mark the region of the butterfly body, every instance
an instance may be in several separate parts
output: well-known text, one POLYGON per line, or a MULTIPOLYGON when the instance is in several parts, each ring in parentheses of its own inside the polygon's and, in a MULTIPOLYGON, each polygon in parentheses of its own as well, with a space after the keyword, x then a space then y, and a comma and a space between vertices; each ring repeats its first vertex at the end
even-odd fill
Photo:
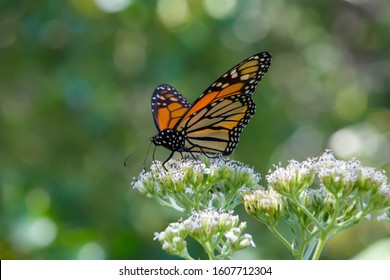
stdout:
POLYGON ((267 52, 262 52, 248 58, 231 69, 214 82, 192 105, 172 86, 165 84, 159 85, 153 93, 151 102, 152 114, 159 133, 150 140, 157 146, 162 146, 173 152, 164 163, 170 159, 175 152, 201 153, 207 155, 230 155, 238 144, 240 134, 255 113, 256 106, 252 98, 252 94, 263 76, 267 72, 271 62, 271 55, 267 52))
POLYGON ((183 132, 179 132, 175 131, 172 129, 165 129, 157 134, 157 135, 151 138, 151 140, 156 146, 160 146, 160 145, 172 151, 177 152, 181 152, 185 151, 185 135, 183 132))

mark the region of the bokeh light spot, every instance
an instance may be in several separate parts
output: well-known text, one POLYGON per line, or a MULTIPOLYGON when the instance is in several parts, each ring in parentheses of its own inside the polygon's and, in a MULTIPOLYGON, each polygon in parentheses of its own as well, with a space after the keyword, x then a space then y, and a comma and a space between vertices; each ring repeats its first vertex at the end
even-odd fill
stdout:
POLYGON ((328 43, 323 42, 319 42, 315 44, 310 44, 305 50, 305 55, 307 59, 311 66, 323 73, 326 73, 339 67, 339 65, 342 61, 341 56, 338 49, 328 43))
POLYGON ((91 242, 84 244, 80 249, 78 255, 78 259, 85 260, 98 260, 105 259, 105 253, 104 249, 100 245, 95 242, 91 242))
POLYGON ((206 12, 212 17, 219 20, 224 19, 231 15, 234 11, 236 7, 236 0, 204 0, 203 3, 206 12))
POLYGON ((301 125, 295 132, 291 137, 288 142, 289 154, 300 156, 305 156, 309 157, 314 154, 318 154, 321 150, 325 141, 324 138, 323 133, 314 126, 312 125, 301 125))
POLYGON ((31 190, 26 194, 25 201, 26 209, 32 214, 41 214, 48 210, 50 207, 50 203, 51 203, 49 194, 43 189, 41 188, 36 188, 31 190))
POLYGON ((33 218, 35 219, 27 218, 22 220, 15 223, 12 232, 12 240, 15 248, 19 251, 23 252, 27 252, 36 249, 42 248, 47 246, 53 242, 57 235, 57 227, 55 223, 50 219, 46 217, 33 218))
POLYGON ((340 118, 351 121, 358 119, 365 111, 367 107, 367 95, 356 87, 354 86, 349 86, 349 87, 341 89, 337 95, 334 110, 335 112, 340 118))
POLYGON ((98 8, 96 4, 93 0, 86 0, 82 1, 76 0, 71 0, 70 2, 75 10, 77 11, 84 16, 90 17, 92 18, 101 17, 103 14, 101 10, 101 9, 98 8))
POLYGON ((257 42, 264 38, 268 33, 270 27, 268 17, 259 10, 248 10, 242 12, 237 19, 235 24, 233 28, 234 33, 242 42, 250 44, 257 42))
POLYGON ((389 145, 384 136, 379 133, 373 126, 368 123, 360 123, 355 125, 343 128, 335 132, 330 138, 329 144, 331 149, 335 152, 335 155, 344 158, 349 158, 358 156, 373 157, 375 156, 382 157, 389 154, 389 145))
POLYGON ((114 13, 119 12, 123 10, 129 6, 131 3, 132 5, 132 0, 94 0, 98 8, 105 12, 110 13, 114 13))
POLYGON ((361 143, 359 138, 355 131, 352 129, 348 128, 344 128, 337 131, 331 136, 330 141, 330 145, 335 154, 343 158, 347 158, 352 156, 355 155, 360 152, 361 147, 361 143))
POLYGON ((185 25, 189 21, 190 17, 190 11, 186 0, 159 0, 157 6, 157 13, 162 22, 168 29, 173 30, 179 29, 185 25))

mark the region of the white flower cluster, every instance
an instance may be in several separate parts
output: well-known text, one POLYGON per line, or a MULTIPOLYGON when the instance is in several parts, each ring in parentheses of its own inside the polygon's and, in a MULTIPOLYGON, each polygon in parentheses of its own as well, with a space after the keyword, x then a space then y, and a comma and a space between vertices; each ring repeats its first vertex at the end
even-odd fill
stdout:
POLYGON ((364 167, 360 162, 355 159, 348 161, 337 160, 331 151, 327 150, 317 161, 315 169, 318 176, 321 181, 330 192, 335 195, 338 196, 342 195, 347 196, 354 192, 359 192, 376 191, 382 188, 383 189, 387 184, 387 178, 383 170, 378 171, 370 167, 364 167))
POLYGON ((173 255, 176 255, 184 257, 188 256, 187 249, 187 244, 185 240, 187 233, 187 229, 182 223, 178 222, 179 223, 170 223, 166 230, 160 233, 155 233, 155 240, 158 239, 162 245, 162 249, 173 255))
POLYGON ((199 159, 189 158, 184 158, 177 160, 171 160, 166 163, 164 168, 160 162, 154 162, 151 167, 150 171, 143 171, 137 179, 132 182, 133 188, 148 196, 157 198, 161 204, 170 206, 180 211, 196 209, 204 209, 209 207, 229 209, 233 209, 240 201, 237 194, 241 189, 256 186, 260 179, 260 175, 250 168, 236 161, 220 158, 209 158, 203 157, 199 159))
POLYGON ((158 161, 154 161, 151 166, 149 171, 143 170, 137 180, 134 180, 132 184, 134 189, 140 189, 144 181, 153 180, 159 180, 164 181, 168 177, 174 182, 179 182, 184 180, 186 174, 190 169, 197 173, 202 173, 207 174, 211 171, 205 166, 205 164, 199 160, 194 159, 190 158, 183 158, 179 160, 171 160, 166 163, 165 167, 162 166, 162 162, 158 161))
POLYGON ((274 171, 270 171, 266 178, 269 185, 283 195, 294 194, 298 193, 312 185, 316 174, 320 181, 332 194, 348 196, 355 191, 370 191, 374 189, 379 190, 387 187, 387 178, 384 171, 378 171, 370 167, 364 167, 360 162, 355 159, 349 161, 337 160, 331 151, 327 150, 323 155, 318 158, 310 158, 300 163, 294 160, 290 161, 288 165, 284 168, 276 165, 274 171))
POLYGON ((206 209, 206 210, 195 212, 188 218, 177 223, 173 223, 168 226, 165 231, 159 233, 155 233, 155 239, 158 239, 162 245, 164 250, 171 254, 182 256, 186 244, 184 240, 188 234, 203 245, 210 248, 214 248, 213 251, 222 248, 224 252, 220 252, 226 255, 231 255, 234 251, 243 249, 250 246, 255 247, 252 236, 243 232, 246 227, 246 223, 242 222, 239 224, 239 217, 232 215, 232 211, 226 212, 222 210, 218 211, 213 209, 206 209))
POLYGON ((268 176, 267 174, 266 179, 269 185, 280 193, 282 194, 297 193, 311 185, 313 181, 315 173, 315 160, 310 158, 300 163, 298 161, 294 160, 289 161, 288 165, 284 168, 280 166, 275 166, 274 165, 275 169, 272 173, 270 169, 268 176))
POLYGON ((320 158, 310 158, 302 162, 291 160, 286 167, 276 166, 274 171, 270 171, 266 178, 268 185, 267 189, 246 190, 242 196, 246 211, 258 220, 269 225, 276 225, 282 216, 292 223, 300 219, 309 223, 311 218, 317 218, 319 222, 325 223, 329 215, 340 214, 338 221, 342 222, 348 220, 353 221, 359 219, 362 214, 367 215, 375 209, 385 209, 390 206, 390 188, 385 173, 370 167, 364 167, 356 158, 349 161, 337 160, 331 151, 327 150, 320 158))

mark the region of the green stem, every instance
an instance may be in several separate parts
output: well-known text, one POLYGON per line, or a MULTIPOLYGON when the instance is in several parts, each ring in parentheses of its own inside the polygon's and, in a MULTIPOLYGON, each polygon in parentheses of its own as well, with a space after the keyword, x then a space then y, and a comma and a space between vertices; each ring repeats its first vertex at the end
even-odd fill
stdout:
POLYGON ((300 208, 311 220, 320 231, 321 231, 325 230, 323 226, 321 224, 312 214, 303 204, 302 205, 298 198, 294 196, 291 198, 290 198, 296 205, 300 207, 300 208))
POLYGON ((313 255, 312 260, 319 260, 321 254, 324 247, 325 243, 327 239, 328 234, 322 234, 317 244, 315 251, 313 255))
POLYGON ((202 245, 204 248, 209 257, 209 260, 216 260, 215 254, 214 253, 214 249, 211 247, 209 242, 204 243, 206 244, 202 244, 202 245))
POLYGON ((312 260, 319 260, 319 259, 324 247, 330 232, 337 226, 337 218, 338 214, 340 211, 340 203, 339 199, 335 199, 335 210, 331 217, 331 218, 327 226, 325 227, 317 228, 320 233, 320 238, 319 238, 314 252, 312 258, 312 260))
POLYGON ((220 232, 218 235, 217 239, 213 242, 213 246, 215 250, 216 250, 220 253, 222 253, 222 249, 223 249, 220 245, 221 241, 224 236, 225 235, 220 232))
POLYGON ((230 205, 235 198, 236 200, 237 196, 237 191, 234 192, 234 193, 230 195, 229 199, 226 199, 225 203, 225 207, 223 208, 234 209, 239 203, 240 205, 240 201, 239 201, 234 204, 230 205))
POLYGON ((199 238, 195 238, 197 237, 192 236, 203 248, 207 254, 209 258, 209 260, 215 260, 216 258, 214 252, 214 247, 213 247, 211 242, 208 241, 210 240, 199 238))
POLYGON ((194 206, 194 202, 190 200, 187 196, 179 193, 176 193, 176 195, 178 199, 184 206, 186 211, 190 213, 191 211, 191 209, 195 208, 194 206))
POLYGON ((199 193, 199 195, 195 196, 195 200, 196 210, 198 210, 201 208, 199 207, 204 207, 204 205, 199 205, 202 200, 209 192, 211 188, 210 184, 206 184, 208 185, 204 185, 204 187, 200 188, 204 190, 204 191, 199 193))
POLYGON ((302 223, 300 227, 299 226, 299 231, 298 233, 299 237, 298 250, 296 256, 295 254, 296 259, 300 259, 301 260, 303 259, 303 255, 305 250, 304 241, 304 236, 305 228, 304 230, 302 223))
POLYGON ((272 233, 289 249, 293 254, 294 256, 296 253, 296 251, 286 239, 281 235, 279 231, 277 231, 275 227, 267 225, 267 226, 272 233))
POLYGON ((180 256, 181 257, 186 260, 195 260, 195 259, 191 257, 188 253, 187 251, 186 253, 180 256))
POLYGON ((316 247, 317 239, 315 238, 311 238, 311 242, 310 240, 308 247, 307 245, 307 248, 303 257, 304 260, 308 260, 312 254, 315 247, 316 247))
POLYGON ((180 212, 183 212, 188 209, 184 208, 183 208, 176 204, 172 204, 172 202, 171 201, 167 202, 168 201, 164 200, 157 196, 155 196, 155 199, 161 204, 165 206, 171 207, 172 208, 180 212))

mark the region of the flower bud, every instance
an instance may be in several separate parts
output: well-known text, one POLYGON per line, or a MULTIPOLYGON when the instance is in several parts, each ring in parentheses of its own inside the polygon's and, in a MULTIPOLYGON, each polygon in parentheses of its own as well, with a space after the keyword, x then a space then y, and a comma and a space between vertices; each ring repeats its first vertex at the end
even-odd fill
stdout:
POLYGON ((247 213, 256 218, 262 222, 268 225, 275 225, 278 223, 283 212, 284 206, 283 200, 280 194, 276 192, 271 188, 266 190, 260 189, 253 191, 248 191, 243 196, 244 205, 247 213))

